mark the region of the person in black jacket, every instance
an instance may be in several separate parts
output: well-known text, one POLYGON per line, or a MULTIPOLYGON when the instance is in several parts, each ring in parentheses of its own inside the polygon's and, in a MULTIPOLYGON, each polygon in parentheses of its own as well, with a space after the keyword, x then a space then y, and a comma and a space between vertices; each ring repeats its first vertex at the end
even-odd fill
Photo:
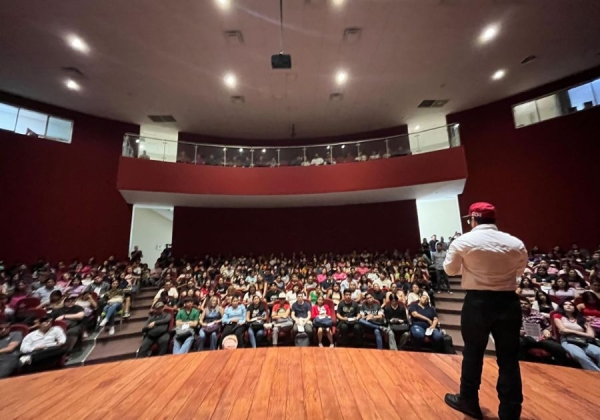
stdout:
POLYGON ((164 312, 164 304, 159 301, 153 307, 153 311, 142 331, 144 334, 144 338, 138 352, 138 357, 149 357, 150 350, 153 344, 158 344, 159 348, 158 355, 163 355, 167 353, 170 336, 169 326, 171 318, 170 314, 164 312))
POLYGON ((389 344, 390 350, 398 350, 398 346, 401 350, 406 344, 410 335, 409 331, 410 327, 406 307, 400 303, 397 295, 391 294, 389 298, 389 302, 384 309, 384 316, 389 328, 392 333, 389 337, 389 344), (400 335, 399 346, 396 345, 395 334, 400 335))

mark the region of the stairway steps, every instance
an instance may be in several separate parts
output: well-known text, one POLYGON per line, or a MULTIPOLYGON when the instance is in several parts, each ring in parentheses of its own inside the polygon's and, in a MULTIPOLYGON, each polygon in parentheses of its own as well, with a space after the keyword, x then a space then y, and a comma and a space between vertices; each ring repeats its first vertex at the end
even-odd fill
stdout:
POLYGON ((107 341, 103 342, 98 342, 95 347, 85 361, 85 365, 95 364, 134 358, 142 340, 141 332, 137 337, 131 337, 120 340, 107 341))
POLYGON ((436 300, 436 311, 440 314, 460 314, 462 309, 462 301, 456 301, 448 300, 450 301, 440 300, 436 300))
POLYGON ((146 319, 130 322, 124 320, 122 326, 119 326, 118 320, 115 324, 115 335, 110 336, 107 331, 101 331, 96 340, 97 344, 99 342, 111 341, 134 337, 139 337, 141 340, 142 333, 142 329, 145 325, 146 319))

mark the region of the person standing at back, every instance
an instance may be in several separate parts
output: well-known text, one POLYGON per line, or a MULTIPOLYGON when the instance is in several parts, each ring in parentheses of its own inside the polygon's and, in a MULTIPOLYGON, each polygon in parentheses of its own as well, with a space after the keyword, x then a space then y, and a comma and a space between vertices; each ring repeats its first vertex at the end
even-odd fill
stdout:
POLYGON ((460 394, 446 394, 444 402, 452 408, 477 419, 483 419, 478 397, 481 380, 484 354, 490 332, 494 338, 499 372, 497 389, 500 402, 499 411, 499 420, 519 419, 523 400, 519 358, 520 331, 522 323, 521 309, 518 296, 515 292, 517 278, 523 275, 528 259, 527 250, 521 240, 499 230, 496 225, 496 211, 493 205, 483 202, 471 204, 467 217, 473 230, 454 240, 449 247, 444 264, 445 272, 451 276, 462 274, 462 288, 467 291, 461 314, 461 331, 464 342, 460 394))

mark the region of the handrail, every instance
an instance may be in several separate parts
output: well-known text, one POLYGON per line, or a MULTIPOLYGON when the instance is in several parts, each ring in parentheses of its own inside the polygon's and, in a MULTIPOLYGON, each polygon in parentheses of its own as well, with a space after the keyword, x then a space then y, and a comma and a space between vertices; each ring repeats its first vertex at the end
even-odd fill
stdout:
POLYGON ((202 146, 207 147, 226 148, 239 149, 239 148, 252 150, 257 149, 271 149, 275 150, 280 149, 289 149, 310 148, 334 146, 353 144, 359 145, 365 143, 380 141, 388 139, 418 135, 432 131, 450 127, 455 128, 459 127, 459 123, 454 123, 415 132, 361 140, 352 140, 343 142, 327 143, 311 144, 290 146, 258 145, 251 146, 245 145, 223 144, 219 144, 173 140, 159 138, 147 136, 141 136, 140 134, 132 133, 125 133, 124 137, 125 139, 129 137, 153 140, 164 142, 169 142, 179 144, 185 144, 202 146))

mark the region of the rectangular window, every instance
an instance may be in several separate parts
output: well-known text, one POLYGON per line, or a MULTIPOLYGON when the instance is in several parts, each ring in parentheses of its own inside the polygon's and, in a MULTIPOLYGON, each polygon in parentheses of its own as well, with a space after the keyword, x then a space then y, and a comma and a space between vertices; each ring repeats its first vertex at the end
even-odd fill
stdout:
POLYGON ((536 106, 535 101, 525 103, 515 106, 513 109, 515 124, 517 128, 527 126, 536 123, 540 121, 536 106))
POLYGON ((537 98, 524 103, 518 104, 513 106, 513 115, 515 127, 519 128, 561 116, 593 108, 600 105, 600 79, 596 79, 576 86, 560 90, 552 94, 537 98))
POLYGON ((46 133, 46 137, 63 142, 70 143, 71 139, 73 126, 73 122, 69 120, 62 119, 55 117, 49 117, 46 133))
POLYGON ((8 105, 0 103, 0 129, 14 131, 16 126, 17 116, 18 112, 18 108, 8 105))
POLYGON ((16 133, 31 136, 37 136, 41 137, 45 135, 48 118, 48 115, 20 108, 17 118, 17 123, 15 131, 16 133))
POLYGON ((73 127, 73 121, 22 108, 0 103, 0 129, 6 130, 24 135, 50 139, 60 141, 66 143, 71 143, 73 127))

